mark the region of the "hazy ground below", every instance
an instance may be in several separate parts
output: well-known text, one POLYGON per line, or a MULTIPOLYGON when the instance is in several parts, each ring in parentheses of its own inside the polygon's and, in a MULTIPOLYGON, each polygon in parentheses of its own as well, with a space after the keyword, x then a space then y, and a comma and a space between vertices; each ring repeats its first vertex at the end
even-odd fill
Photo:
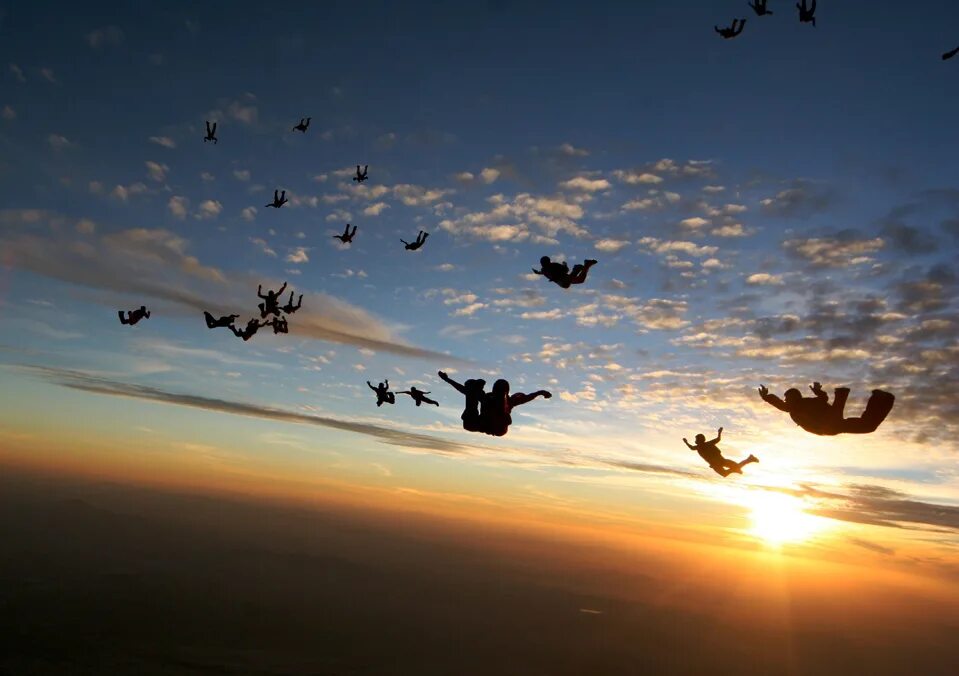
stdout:
POLYGON ((116 485, 46 479, 0 469, 0 674, 266 674, 733 674, 955 674, 959 658, 957 615, 932 608, 900 621, 887 614, 869 624, 860 610, 818 599, 793 599, 787 620, 749 596, 731 592, 696 599, 699 588, 750 588, 750 580, 705 573, 699 580, 671 579, 669 567, 627 574, 566 562, 562 542, 527 542, 523 536, 475 529, 456 537, 455 526, 431 529, 416 519, 361 516, 336 509, 297 509, 217 497, 192 496, 116 485))

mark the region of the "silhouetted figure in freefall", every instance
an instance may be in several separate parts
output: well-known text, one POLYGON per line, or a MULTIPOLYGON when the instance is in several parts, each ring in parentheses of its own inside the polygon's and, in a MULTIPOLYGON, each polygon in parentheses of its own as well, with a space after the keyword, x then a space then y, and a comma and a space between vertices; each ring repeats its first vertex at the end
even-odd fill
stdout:
POLYGON ((362 172, 360 170, 360 165, 356 165, 356 175, 351 180, 361 183, 368 179, 368 165, 364 165, 364 168, 362 172))
POLYGON ((234 326, 235 321, 239 316, 238 314, 234 314, 220 317, 219 319, 215 319, 209 312, 204 311, 204 315, 207 327, 210 329, 219 328, 230 328, 234 326))
POLYGON ((483 396, 481 403, 481 409, 480 416, 482 431, 488 435, 497 436, 505 436, 512 422, 511 411, 516 407, 530 402, 541 396, 547 399, 551 398, 552 394, 544 389, 530 394, 520 393, 510 394, 510 383, 504 379, 499 379, 494 384, 491 391, 483 396))
POLYGON ((284 318, 274 318, 269 321, 264 323, 264 326, 268 325, 272 326, 274 334, 288 334, 288 321, 284 318))
POLYGON ((540 260, 541 266, 540 270, 533 269, 532 271, 536 274, 545 276, 550 281, 565 289, 569 289, 571 285, 584 283, 590 268, 598 262, 592 259, 585 260, 583 264, 575 264, 571 272, 566 262, 558 263, 551 261, 550 257, 544 255, 540 260))
POLYGON ((690 445, 686 438, 682 438, 684 442, 691 450, 696 450, 715 472, 726 478, 731 473, 742 473, 742 467, 751 463, 759 463, 758 459, 752 454, 742 461, 737 462, 724 458, 718 446, 724 428, 720 427, 716 438, 707 442, 704 435, 698 433, 695 438, 696 445, 690 445))
POLYGON ((134 310, 130 310, 125 319, 123 310, 118 312, 120 323, 124 325, 135 325, 144 318, 148 318, 152 315, 143 305, 139 308, 134 310))
POLYGON ((755 2, 748 3, 750 7, 754 9, 755 12, 758 16, 771 15, 774 13, 767 9, 767 4, 768 0, 755 0, 755 2))
POLYGON ((405 246, 406 250, 414 251, 420 249, 424 245, 427 238, 430 234, 421 230, 418 234, 416 239, 411 243, 404 241, 406 240, 401 239, 401 241, 405 246))
POLYGON ((211 128, 211 123, 208 121, 206 121, 206 135, 204 138, 204 142, 211 141, 215 144, 219 141, 216 136, 217 123, 213 122, 211 128))
POLYGON ((262 295, 262 287, 258 284, 258 289, 257 296, 265 302, 258 304, 258 307, 261 313, 261 319, 265 318, 269 313, 279 318, 280 314, 280 309, 278 304, 279 300, 279 296, 283 294, 287 285, 285 281, 283 285, 277 292, 269 290, 266 295, 262 295))
POLYGON ((431 393, 428 391, 422 391, 412 385, 408 391, 399 391, 398 394, 405 394, 411 396, 415 402, 415 404, 418 408, 423 403, 431 404, 436 406, 440 406, 438 402, 425 396, 431 393))
POLYGON ((734 38, 741 34, 746 23, 746 19, 742 19, 738 20, 738 29, 737 26, 737 20, 733 19, 732 26, 720 29, 718 26, 714 26, 714 30, 725 39, 729 39, 734 38))
POLYGON ((265 207, 280 208, 289 201, 285 196, 285 190, 281 191, 275 189, 273 201, 265 205, 265 207))
POLYGON ((480 416, 480 405, 485 393, 485 380, 479 379, 470 379, 461 384, 449 377, 445 372, 439 371, 438 376, 466 397, 466 401, 461 419, 465 430, 473 432, 483 432, 480 416))
POLYGON ((377 399, 377 407, 381 407, 384 403, 395 404, 395 394, 389 391, 389 384, 388 380, 384 380, 375 387, 368 381, 367 382, 368 387, 376 393, 377 399))
POLYGON ((297 130, 305 133, 310 125, 311 117, 301 118, 300 122, 291 129, 293 130, 297 130))
POLYGON ((849 388, 835 388, 832 405, 828 401, 828 396, 822 389, 820 383, 816 382, 811 387, 814 397, 803 397, 800 390, 793 388, 786 391, 782 399, 769 393, 765 386, 759 386, 760 397, 767 403, 782 411, 787 412, 795 423, 808 432, 819 435, 830 436, 846 433, 857 434, 866 434, 874 432, 885 419, 893 407, 895 399, 893 394, 877 389, 872 391, 865 410, 861 416, 856 418, 844 418, 844 408, 850 391, 849 388))
POLYGON ((946 61, 956 56, 959 52, 959 46, 955 49, 947 52, 942 55, 942 60, 946 61))
POLYGON ((347 223, 345 229, 343 233, 339 235, 333 235, 332 237, 340 240, 344 244, 348 245, 352 243, 354 237, 357 231, 357 227, 353 225, 352 231, 349 223, 347 223))
POLYGON ((290 301, 289 299, 288 303, 280 308, 283 312, 289 315, 294 313, 301 308, 303 295, 301 293, 295 306, 293 303, 294 292, 291 292, 290 301))
POLYGON ((249 341, 257 332, 261 327, 266 326, 270 322, 262 322, 255 318, 251 318, 244 329, 240 330, 233 325, 229 326, 234 335, 240 338, 245 342, 249 341))
POLYGON ((801 3, 797 3, 796 6, 799 11, 799 19, 801 23, 810 23, 816 28, 816 20, 815 16, 816 8, 816 0, 811 0, 811 5, 807 6, 807 0, 801 0, 801 3))

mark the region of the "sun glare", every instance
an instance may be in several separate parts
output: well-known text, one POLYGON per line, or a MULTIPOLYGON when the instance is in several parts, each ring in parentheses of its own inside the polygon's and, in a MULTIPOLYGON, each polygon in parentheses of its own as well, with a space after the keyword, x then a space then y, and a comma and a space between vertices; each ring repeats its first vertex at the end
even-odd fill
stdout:
POLYGON ((750 501, 751 508, 749 533, 769 544, 775 546, 786 544, 804 542, 823 530, 827 524, 827 520, 804 512, 804 501, 791 496, 772 493, 753 495, 750 501))

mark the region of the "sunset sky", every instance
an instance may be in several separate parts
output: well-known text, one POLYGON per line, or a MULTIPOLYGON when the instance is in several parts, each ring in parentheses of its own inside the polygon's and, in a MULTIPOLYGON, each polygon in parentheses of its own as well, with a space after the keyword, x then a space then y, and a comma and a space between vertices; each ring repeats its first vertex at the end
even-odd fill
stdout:
POLYGON ((374 1, 288 4, 166 2, 119 8, 112 3, 0 2, 0 463, 43 471, 359 505, 507 523, 591 529, 607 538, 660 538, 868 566, 956 583, 959 572, 959 277, 958 60, 942 62, 940 54, 959 45, 959 5, 941 0, 910 13, 900 2, 820 2, 816 28, 798 22, 792 2, 772 0, 773 17, 758 17, 742 2, 535 3, 519 1, 395 3, 374 1), (857 415, 874 387, 896 393, 896 407, 876 434, 815 438, 759 399, 756 387, 805 389, 814 381, 853 389, 846 414, 857 415), (462 396, 435 377, 439 369, 456 378, 509 378, 514 391, 551 390, 554 396, 517 409, 509 436, 494 438, 461 430, 462 396), (277 289, 285 280, 304 301, 285 336, 264 329, 249 342, 206 327, 201 313, 253 315, 258 284, 277 289), (726 457, 759 456, 743 475, 722 479, 681 441, 723 426, 726 457), (574 263, 598 258, 585 284, 566 291, 530 273, 543 254, 574 263), (442 404, 417 408, 407 396, 379 409, 365 382, 386 379, 398 390, 418 385, 442 404), (146 304, 153 316, 134 327, 120 326, 116 313, 146 304), (747 17, 742 36, 722 41, 712 27, 747 17), (348 221, 359 228, 350 248, 332 239, 348 221), (431 236, 420 252, 402 249, 422 228, 431 236), (218 121, 218 144, 203 143, 204 120, 218 121), (282 210, 264 208, 277 188, 291 200, 282 210), (356 164, 370 165, 367 183, 349 180, 356 164), (313 119, 305 135, 290 128, 306 115, 313 119))

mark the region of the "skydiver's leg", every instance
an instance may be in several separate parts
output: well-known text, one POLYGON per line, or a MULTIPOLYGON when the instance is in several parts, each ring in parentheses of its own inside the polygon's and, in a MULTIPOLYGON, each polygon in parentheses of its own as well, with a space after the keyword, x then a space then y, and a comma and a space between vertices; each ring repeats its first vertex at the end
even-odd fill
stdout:
POLYGON ((128 319, 126 319, 125 320, 123 311, 121 310, 122 311, 118 311, 119 321, 120 319, 121 324, 126 325, 130 324, 129 323, 128 319))
POLYGON ((211 314, 204 310, 204 315, 207 327, 210 329, 216 328, 218 325, 211 314))
POLYGON ((711 464, 710 466, 716 473, 725 478, 732 472, 724 467, 720 464, 711 464))
POLYGON ((861 417, 845 419, 842 423, 842 433, 865 434, 874 432, 886 418, 893 407, 896 398, 893 394, 880 390, 874 390, 861 417))
POLYGON ((439 406, 439 403, 429 398, 424 396, 423 398, 422 396, 422 401, 428 404, 439 406))
POLYGON ((832 412, 834 416, 841 419, 844 414, 844 408, 850 392, 849 388, 841 387, 843 388, 834 388, 834 394, 833 401, 831 405, 832 412))

